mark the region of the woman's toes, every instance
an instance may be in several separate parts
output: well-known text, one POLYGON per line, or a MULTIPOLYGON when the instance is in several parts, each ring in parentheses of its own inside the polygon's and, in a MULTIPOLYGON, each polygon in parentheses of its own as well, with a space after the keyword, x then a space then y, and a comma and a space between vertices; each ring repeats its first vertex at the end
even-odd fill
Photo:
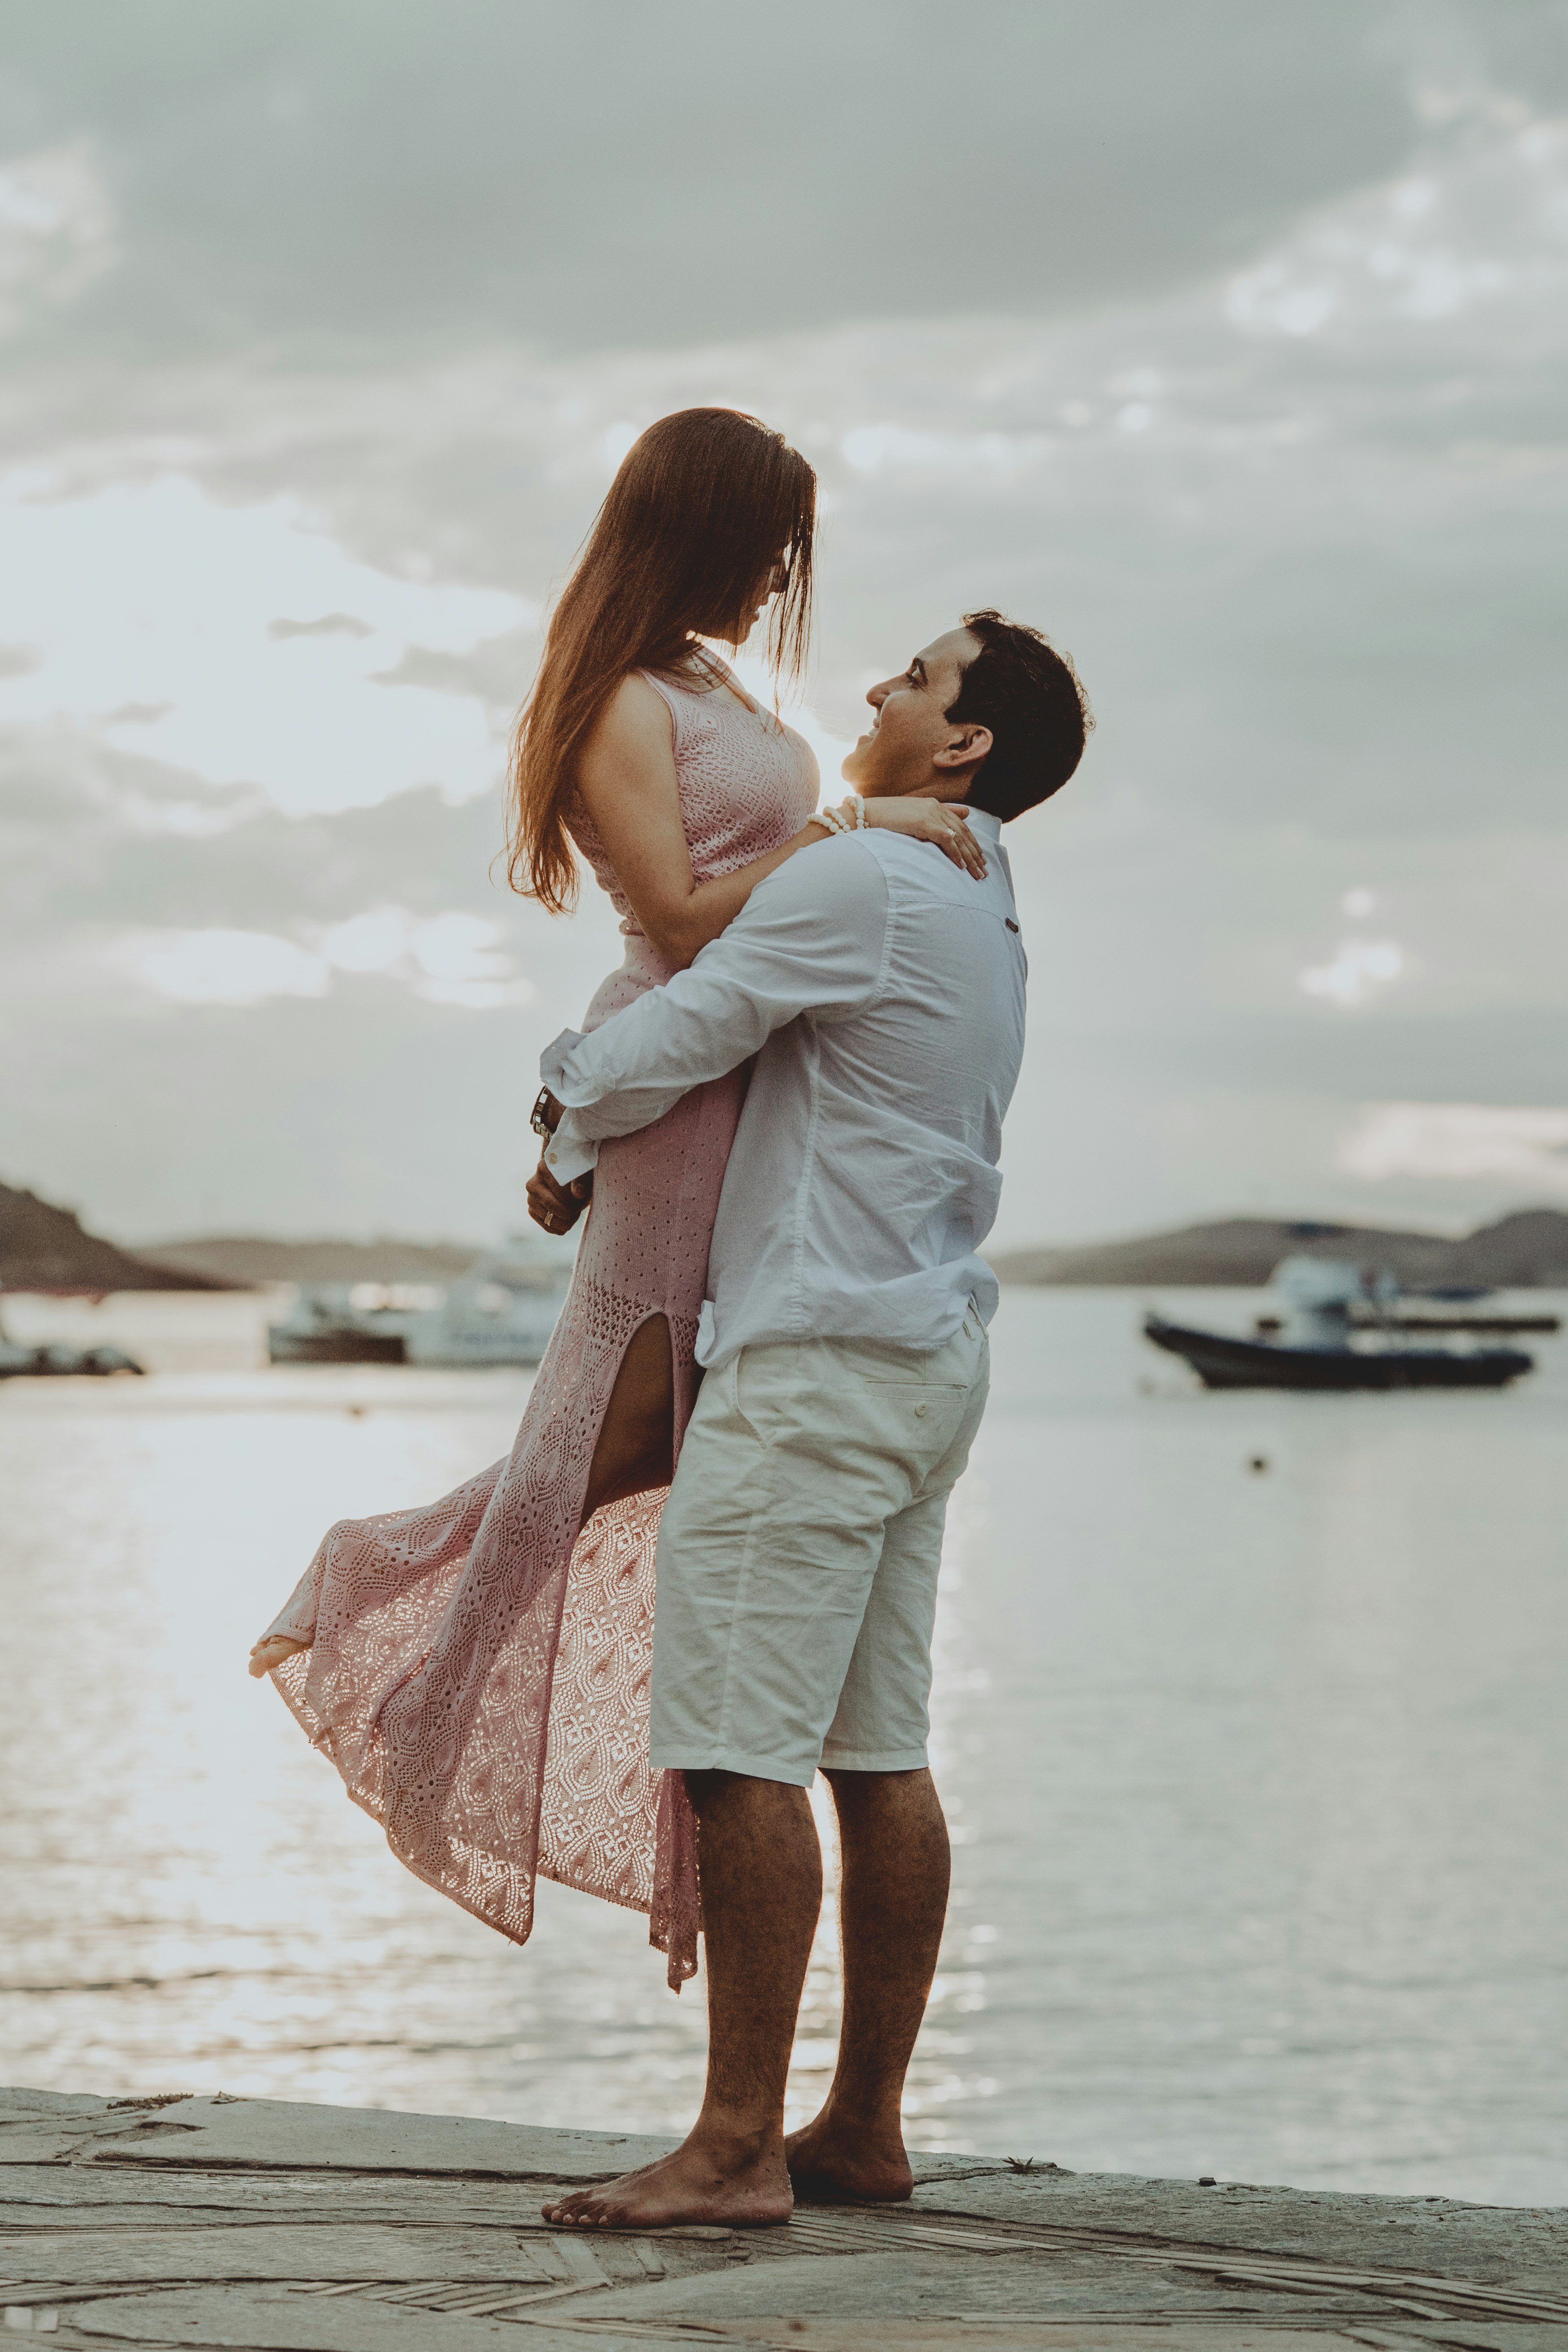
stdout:
POLYGON ((291 1655, 304 1651, 309 1645, 288 1637, 278 1636, 267 1639, 256 1644, 250 1654, 248 1671, 253 1677, 261 1678, 291 1655))

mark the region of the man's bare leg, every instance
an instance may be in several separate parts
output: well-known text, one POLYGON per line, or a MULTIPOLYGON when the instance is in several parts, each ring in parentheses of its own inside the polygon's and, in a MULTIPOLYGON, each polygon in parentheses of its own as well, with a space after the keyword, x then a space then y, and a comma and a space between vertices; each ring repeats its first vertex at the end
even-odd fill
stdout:
POLYGON ((929 1770, 893 1774, 830 1770, 828 1774, 838 1818, 842 1862, 841 1914, 844 2000, 838 2061, 833 2084, 820 2115, 787 2141, 788 2163, 796 2192, 815 2199, 894 2201, 910 2197, 914 2183, 900 2130, 903 2082, 934 1975, 946 1910, 951 1854, 945 1822, 929 1770))
POLYGON ((782 2132, 785 2084, 803 1986, 822 1896, 821 1853, 809 1800, 798 1787, 717 1771, 686 1775, 697 1815, 708 1980, 710 2045, 707 2084, 701 2113, 687 2140, 672 2154, 607 2185, 574 2193, 542 2210, 552 2223, 643 2229, 682 2222, 776 2223, 787 2221, 794 2205, 782 2132))

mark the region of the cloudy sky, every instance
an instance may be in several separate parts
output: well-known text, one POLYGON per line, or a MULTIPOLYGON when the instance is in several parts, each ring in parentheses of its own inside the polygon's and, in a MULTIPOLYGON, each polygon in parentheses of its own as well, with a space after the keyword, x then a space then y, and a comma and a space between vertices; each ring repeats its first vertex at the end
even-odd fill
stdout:
POLYGON ((1455 1224, 1524 1202, 1568 1202, 1564 512, 1568 503, 1568 8, 1562 0, 986 0, 710 10, 679 0, 12 0, 0 37, 0 1179, 33 1184, 132 1240, 205 1229, 489 1235, 520 1216, 537 1055, 617 956, 603 901, 553 923, 493 882, 503 734, 538 656, 540 619, 632 434, 668 408, 716 400, 756 409, 807 451, 826 488, 820 655, 806 722, 831 777, 866 685, 978 601, 1040 623, 1078 658, 1100 720, 1079 778, 1010 836, 1032 968, 1030 1056, 1011 1126, 1001 1241, 1066 1238, 1260 1207, 1455 1224))

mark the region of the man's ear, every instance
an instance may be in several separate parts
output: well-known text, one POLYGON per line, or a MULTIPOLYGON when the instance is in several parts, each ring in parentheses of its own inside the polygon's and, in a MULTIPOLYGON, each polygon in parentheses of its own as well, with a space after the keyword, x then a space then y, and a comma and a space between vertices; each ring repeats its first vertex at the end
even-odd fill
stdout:
POLYGON ((965 724, 956 729, 951 741, 933 754, 933 765, 947 772, 978 767, 992 750, 994 742, 993 731, 982 725, 965 724))

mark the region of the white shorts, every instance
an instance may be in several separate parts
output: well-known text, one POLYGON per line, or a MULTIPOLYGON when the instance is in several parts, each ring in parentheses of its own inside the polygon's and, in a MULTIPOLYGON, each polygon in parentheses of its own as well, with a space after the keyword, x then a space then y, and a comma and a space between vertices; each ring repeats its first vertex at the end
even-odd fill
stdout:
POLYGON ((653 1769, 716 1769, 809 1787, 817 1767, 896 1772, 925 1766, 931 1635, 947 1495, 964 1467, 988 1391, 988 1349, 984 1328, 972 1303, 960 1332, 930 1352, 874 1341, 825 1339, 748 1348, 703 1381, 658 1536, 650 1738, 653 1769))

